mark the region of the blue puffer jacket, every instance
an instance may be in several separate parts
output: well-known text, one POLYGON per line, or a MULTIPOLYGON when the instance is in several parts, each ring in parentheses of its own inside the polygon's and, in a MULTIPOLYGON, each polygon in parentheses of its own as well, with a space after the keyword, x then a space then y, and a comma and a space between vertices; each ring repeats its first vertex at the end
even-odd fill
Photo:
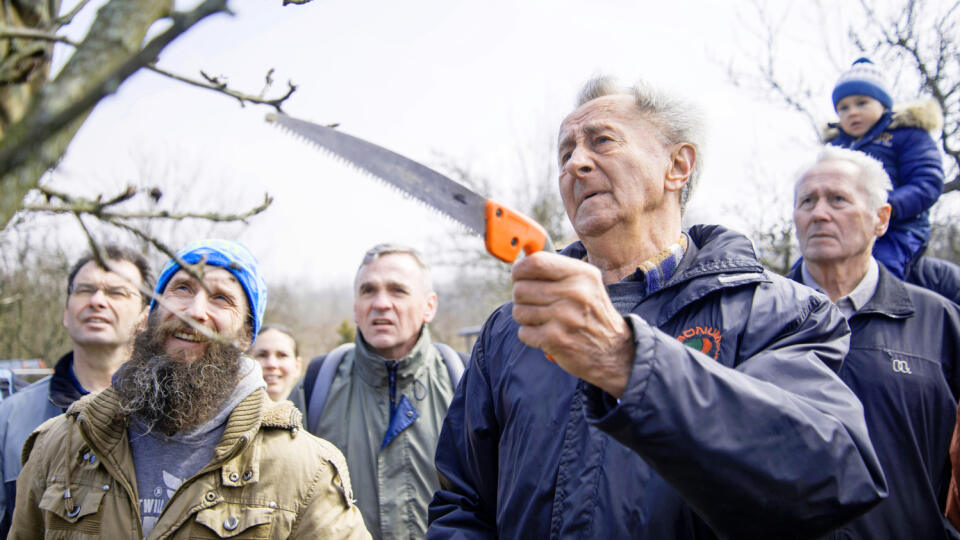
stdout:
POLYGON ((894 187, 888 201, 894 210, 888 235, 896 235, 911 231, 923 237, 925 243, 930 237, 928 210, 936 201, 942 192, 944 179, 941 155, 935 142, 928 133, 942 121, 939 110, 932 103, 907 107, 892 113, 888 110, 873 127, 860 138, 853 137, 840 130, 837 124, 832 124, 825 137, 827 144, 861 151, 881 161, 894 187))
MULTIPOLYGON (((960 390, 960 376, 956 364, 960 349, 960 312, 956 306, 937 294, 900 281, 881 265, 877 289, 872 299, 848 319, 852 332, 850 350, 840 371, 841 378, 862 401, 870 435, 884 470, 889 488, 889 497, 868 513, 841 528, 834 536, 839 539, 892 540, 913 538, 927 540, 960 538, 943 513, 950 476, 948 451, 957 411, 957 395, 960 390)), ((799 264, 788 277, 802 283, 799 264)))
MULTIPOLYGON (((677 271, 664 288, 645 298, 642 283, 625 281, 607 286, 610 298, 634 329, 636 354, 627 389, 619 402, 547 361, 542 352, 520 343, 508 303, 487 320, 442 429, 436 460, 442 487, 431 502, 429 538, 619 538, 686 539, 728 536, 743 538, 794 538, 819 536, 872 507, 886 494, 885 479, 868 437, 861 404, 836 375, 848 346, 849 330, 844 319, 825 297, 762 269, 747 238, 715 226, 694 226, 689 232, 691 242, 677 271)), ((583 246, 577 243, 563 251, 574 258, 584 256, 583 246)))

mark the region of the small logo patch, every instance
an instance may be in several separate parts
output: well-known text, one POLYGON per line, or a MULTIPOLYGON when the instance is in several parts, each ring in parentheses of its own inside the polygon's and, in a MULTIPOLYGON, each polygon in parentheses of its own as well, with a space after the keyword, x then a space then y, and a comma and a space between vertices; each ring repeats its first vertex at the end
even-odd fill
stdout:
POLYGON ((908 374, 912 374, 910 367, 906 360, 898 359, 892 359, 892 367, 893 371, 897 373, 908 374))
POLYGON ((709 356, 716 360, 718 359, 720 345, 722 337, 717 329, 709 327, 697 326, 685 330, 676 338, 686 346, 699 351, 709 356))

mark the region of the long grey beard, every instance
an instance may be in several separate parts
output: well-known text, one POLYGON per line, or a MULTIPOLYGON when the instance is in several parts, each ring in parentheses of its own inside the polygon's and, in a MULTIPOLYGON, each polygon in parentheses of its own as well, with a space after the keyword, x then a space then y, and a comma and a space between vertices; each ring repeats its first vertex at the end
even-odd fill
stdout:
POLYGON ((200 425, 214 416, 224 404, 237 384, 242 351, 231 345, 209 341, 202 356, 190 362, 181 355, 168 355, 164 350, 167 340, 172 334, 185 328, 180 321, 173 319, 161 324, 155 312, 150 318, 147 329, 136 337, 131 358, 114 374, 113 385, 120 397, 119 420, 128 425, 131 417, 135 417, 146 426, 148 432, 156 430, 167 435, 188 431, 200 425))

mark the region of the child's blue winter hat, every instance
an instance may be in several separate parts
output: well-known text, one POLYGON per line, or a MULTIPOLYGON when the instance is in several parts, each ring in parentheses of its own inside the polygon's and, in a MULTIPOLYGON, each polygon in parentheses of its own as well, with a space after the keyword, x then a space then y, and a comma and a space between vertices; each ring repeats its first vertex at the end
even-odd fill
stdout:
POLYGON ((833 104, 835 109, 840 100, 851 95, 865 95, 875 99, 888 109, 892 108, 893 103, 884 80, 882 71, 866 57, 862 57, 853 62, 852 67, 842 74, 835 85, 832 95, 833 104))
MULTIPOLYGON (((218 239, 210 239, 197 242, 186 247, 177 253, 178 258, 188 264, 195 264, 203 260, 208 265, 222 267, 234 275, 246 293, 252 320, 252 330, 251 343, 255 340, 262 322, 267 302, 267 289, 256 259, 247 247, 238 242, 218 239)), ((160 296, 173 276, 182 267, 172 258, 165 265, 156 283, 155 295, 160 296)), ((150 307, 151 312, 156 306, 156 301, 152 299, 150 307)))

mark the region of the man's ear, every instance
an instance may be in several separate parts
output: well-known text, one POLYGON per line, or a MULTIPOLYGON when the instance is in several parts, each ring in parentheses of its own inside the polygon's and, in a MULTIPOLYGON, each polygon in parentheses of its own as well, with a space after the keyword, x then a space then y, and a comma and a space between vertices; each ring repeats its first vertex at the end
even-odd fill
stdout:
POLYGON ((892 212, 892 206, 889 204, 883 204, 877 211, 877 219, 875 231, 875 234, 878 238, 883 235, 887 231, 892 212))
POLYGON ((682 143, 675 148, 671 155, 671 162, 665 178, 665 190, 679 192, 689 180, 692 173, 696 158, 696 150, 690 143, 682 143))
POLYGON ((429 292, 426 298, 426 310, 424 314, 423 322, 424 324, 432 322, 436 314, 438 306, 438 301, 437 296, 435 292, 429 292))

